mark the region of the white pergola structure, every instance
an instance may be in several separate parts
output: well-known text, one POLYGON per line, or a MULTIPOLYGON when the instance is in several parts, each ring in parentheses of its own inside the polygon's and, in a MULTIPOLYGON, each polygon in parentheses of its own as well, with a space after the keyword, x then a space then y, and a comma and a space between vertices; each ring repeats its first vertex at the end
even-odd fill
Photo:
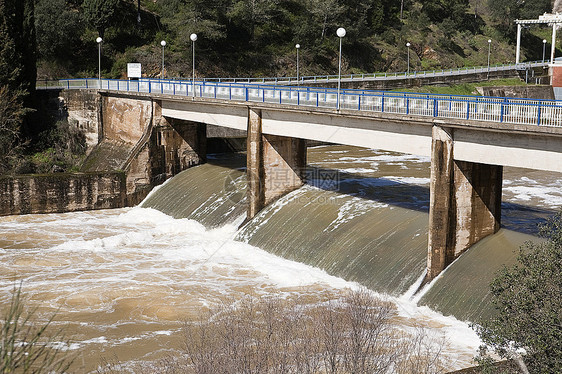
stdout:
POLYGON ((555 53, 556 35, 556 31, 558 27, 562 24, 562 13, 550 14, 545 13, 536 20, 515 20, 517 27, 517 35, 516 58, 516 64, 520 62, 520 53, 521 33, 522 25, 533 24, 547 24, 552 27, 552 35, 551 50, 550 63, 554 62, 555 53))

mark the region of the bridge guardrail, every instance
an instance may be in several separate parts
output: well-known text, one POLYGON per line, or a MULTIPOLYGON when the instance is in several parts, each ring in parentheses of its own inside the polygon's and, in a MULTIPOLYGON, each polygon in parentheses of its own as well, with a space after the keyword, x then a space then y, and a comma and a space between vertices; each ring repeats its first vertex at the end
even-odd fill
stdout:
MULTIPOLYGON (((465 67, 461 68, 424 71, 398 72, 386 73, 384 72, 360 74, 349 74, 341 76, 342 81, 360 81, 408 79, 424 77, 441 77, 502 71, 548 66, 549 60, 543 60, 514 64, 495 64, 489 66, 465 67)), ((300 84, 334 81, 338 79, 338 75, 305 75, 307 76, 293 77, 250 77, 242 78, 238 77, 220 78, 204 78, 203 81, 225 83, 229 82, 236 83, 259 83, 294 84, 298 82, 300 84)))
MULTIPOLYGON (((375 112, 441 118, 460 119, 513 124, 562 127, 562 101, 496 97, 485 97, 413 93, 342 89, 339 96, 339 108, 364 112, 375 112)), ((47 81, 37 89, 102 89, 120 91, 189 96, 227 100, 270 103, 311 107, 318 107, 334 109, 338 107, 338 90, 329 88, 282 86, 248 83, 221 83, 204 81, 144 79, 138 80, 80 79, 64 79, 55 81, 47 81)))

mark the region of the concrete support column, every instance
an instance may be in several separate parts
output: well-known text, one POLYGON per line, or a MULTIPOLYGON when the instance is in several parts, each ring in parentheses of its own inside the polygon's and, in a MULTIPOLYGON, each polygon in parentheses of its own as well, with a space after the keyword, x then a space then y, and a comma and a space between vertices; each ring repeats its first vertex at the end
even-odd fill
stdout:
POLYGON ((453 260, 472 245, 487 236, 495 233, 500 229, 501 217, 501 200, 503 167, 501 166, 459 161, 455 161, 454 170, 454 190, 456 223, 453 260))
POLYGON ((265 177, 265 173, 263 165, 263 148, 262 135, 261 112, 250 108, 248 115, 247 140, 247 180, 248 186, 247 193, 248 205, 247 220, 253 218, 265 205, 265 196, 264 191, 265 177))
POLYGON ((452 130, 433 125, 432 134, 432 145, 430 189, 429 234, 427 268, 427 274, 426 278, 430 280, 437 276, 450 262, 452 257, 450 245, 452 240, 451 235, 452 206, 453 164, 453 143, 452 130))
POLYGON ((167 177, 171 177, 188 168, 206 162, 206 124, 171 119, 168 126, 160 126, 155 129, 156 140, 159 146, 161 146, 164 153, 164 158, 167 177))
POLYGON ((454 141, 453 130, 434 125, 433 133, 431 171, 428 258, 427 266, 428 270, 426 280, 433 279, 461 254, 472 245, 485 237, 498 231, 500 227, 501 211, 502 166, 491 165, 460 161, 454 161, 454 141))
POLYGON ((306 142, 302 139, 263 134, 261 123, 261 114, 260 110, 249 109, 247 136, 247 168, 248 190, 248 210, 247 219, 251 219, 264 207, 284 195, 302 186, 304 182, 306 162, 306 142))
POLYGON ((153 175, 161 175, 160 179, 164 180, 171 177, 188 168, 206 162, 206 125, 201 123, 167 118, 162 116, 160 103, 156 101, 154 111, 155 126, 152 133, 150 142, 152 150, 151 161, 153 169, 153 175))

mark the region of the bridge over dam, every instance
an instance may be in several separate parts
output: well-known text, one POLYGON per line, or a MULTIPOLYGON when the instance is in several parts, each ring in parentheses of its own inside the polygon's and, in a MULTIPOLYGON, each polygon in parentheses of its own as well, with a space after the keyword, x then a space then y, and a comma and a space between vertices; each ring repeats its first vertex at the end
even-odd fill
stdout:
MULTIPOLYGON (((433 279, 469 247, 500 229, 502 177, 503 166, 562 172, 562 102, 488 97, 471 97, 345 90, 281 87, 252 84, 196 82, 75 80, 57 82, 56 86, 97 97, 100 147, 105 143, 118 141, 132 143, 129 161, 151 184, 158 184, 157 175, 168 177, 190 166, 205 161, 205 126, 209 125, 247 131, 247 220, 251 219, 268 204, 303 185, 306 171, 306 141, 311 140, 426 156, 431 158, 429 225, 426 281, 433 279), (155 159, 164 159, 165 171, 157 171, 155 159)), ((136 172, 136 179, 127 182, 134 188, 139 179, 136 172)))
POLYGON ((549 69, 550 60, 532 61, 515 64, 499 64, 488 66, 466 67, 462 68, 420 71, 367 73, 336 75, 317 75, 311 76, 305 75, 297 77, 253 77, 243 78, 239 77, 227 78, 204 78, 204 81, 222 83, 247 83, 268 84, 336 88, 339 80, 341 87, 350 89, 355 88, 375 90, 385 90, 432 85, 448 85, 481 82, 494 79, 511 78, 522 78, 526 83, 549 84, 552 73, 549 69))

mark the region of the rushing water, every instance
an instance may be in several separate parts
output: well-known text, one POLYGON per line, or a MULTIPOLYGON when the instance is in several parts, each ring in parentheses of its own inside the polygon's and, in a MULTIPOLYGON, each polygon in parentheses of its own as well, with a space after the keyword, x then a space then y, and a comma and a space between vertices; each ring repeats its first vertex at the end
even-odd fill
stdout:
MULTIPOLYGON (((186 171, 168 182, 146 200, 145 205, 160 209, 138 208, 59 214, 0 217, 0 305, 6 306, 15 283, 21 281, 30 303, 44 318, 57 311, 57 323, 66 327, 66 335, 71 338, 70 350, 78 355, 75 365, 76 372, 92 371, 102 360, 128 362, 150 360, 175 352, 181 344, 181 321, 196 319, 201 311, 227 300, 235 300, 247 294, 262 295, 306 296, 308 302, 318 302, 327 291, 358 286, 334 275, 369 286, 373 290, 393 295, 403 326, 421 325, 447 337, 449 344, 446 350, 452 368, 467 367, 478 345, 478 339, 465 323, 416 305, 406 290, 422 275, 426 251, 429 171, 428 159, 342 146, 310 148, 309 165, 336 175, 335 185, 316 179, 267 208, 249 225, 237 230, 244 217, 243 173, 240 156, 226 156, 186 171)), ((491 277, 487 272, 502 261, 513 262, 513 249, 532 234, 536 223, 553 209, 562 207, 561 175, 519 170, 505 170, 503 222, 507 228, 461 257, 418 301, 449 314, 471 306, 474 312, 468 315, 478 316, 485 301, 486 285, 477 293, 471 283, 485 281, 471 277, 491 277), (498 260, 490 261, 490 250, 502 246, 494 253, 498 260)))

